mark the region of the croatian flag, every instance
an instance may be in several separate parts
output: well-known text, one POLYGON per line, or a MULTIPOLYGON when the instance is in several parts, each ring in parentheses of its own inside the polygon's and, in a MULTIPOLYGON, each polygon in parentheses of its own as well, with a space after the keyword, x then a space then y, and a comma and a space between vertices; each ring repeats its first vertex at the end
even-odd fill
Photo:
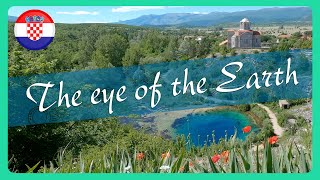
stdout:
POLYGON ((54 22, 50 16, 46 13, 40 10, 29 10, 20 15, 16 21, 14 29, 15 36, 17 40, 21 45, 27 49, 32 50, 38 50, 46 48, 53 40, 55 33, 55 26, 54 22))

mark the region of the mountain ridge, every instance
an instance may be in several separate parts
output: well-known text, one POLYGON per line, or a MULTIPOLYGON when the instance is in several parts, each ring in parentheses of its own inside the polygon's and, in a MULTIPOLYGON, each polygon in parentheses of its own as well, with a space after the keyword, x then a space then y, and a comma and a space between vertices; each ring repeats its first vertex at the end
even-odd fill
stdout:
POLYGON ((8 18, 8 22, 14 22, 18 19, 17 18, 16 16, 10 16, 9 14, 8 18))
POLYGON ((271 8, 265 8, 257 10, 251 10, 231 12, 212 12, 205 14, 183 13, 170 13, 159 15, 149 14, 151 15, 144 15, 133 19, 122 21, 116 22, 122 24, 138 26, 202 26, 212 26, 225 23, 234 23, 238 22, 243 18, 248 18, 251 22, 256 23, 279 23, 288 22, 307 21, 307 22, 312 20, 312 16, 311 9, 307 7, 294 7, 284 8, 275 7, 271 8))

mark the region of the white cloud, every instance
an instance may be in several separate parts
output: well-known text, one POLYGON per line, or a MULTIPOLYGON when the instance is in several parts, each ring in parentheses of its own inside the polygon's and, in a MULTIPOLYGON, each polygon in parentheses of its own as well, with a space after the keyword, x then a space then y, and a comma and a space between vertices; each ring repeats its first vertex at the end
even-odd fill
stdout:
POLYGON ((104 24, 111 23, 111 21, 76 21, 72 22, 58 22, 58 23, 73 24, 84 24, 88 23, 93 24, 104 24))
POLYGON ((56 12, 57 14, 72 15, 98 15, 99 13, 100 12, 92 11, 94 12, 84 11, 74 11, 70 12, 56 12))
POLYGON ((112 12, 121 12, 119 13, 128 12, 136 11, 151 10, 164 9, 168 6, 121 6, 123 7, 113 8, 112 7, 112 12))
POLYGON ((81 22, 84 23, 111 23, 111 21, 84 21, 86 22, 81 22))
POLYGON ((207 12, 192 12, 192 14, 210 14, 207 12))

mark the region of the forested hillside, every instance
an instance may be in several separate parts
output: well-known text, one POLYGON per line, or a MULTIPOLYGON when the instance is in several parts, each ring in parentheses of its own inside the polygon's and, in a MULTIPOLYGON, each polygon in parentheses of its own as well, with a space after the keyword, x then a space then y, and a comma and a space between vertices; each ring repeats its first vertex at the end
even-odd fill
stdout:
MULTIPOLYGON (((14 24, 9 22, 9 38, 8 65, 9 77, 60 72, 65 72, 90 69, 125 66, 155 63, 166 61, 185 60, 218 56, 220 57, 236 55, 236 50, 218 45, 227 38, 224 29, 214 29, 209 33, 195 29, 186 29, 164 30, 153 28, 147 28, 123 25, 103 24, 56 24, 56 34, 54 39, 47 49, 36 51, 29 51, 20 46, 15 39, 13 30, 14 24), (199 36, 203 37, 200 41, 195 39, 199 36)), ((109 153, 112 160, 117 161, 120 155, 119 150, 124 149, 136 160, 136 153, 145 152, 146 157, 139 157, 144 161, 136 167, 148 166, 148 170, 152 171, 152 163, 160 163, 151 159, 170 150, 171 154, 184 159, 202 155, 207 159, 207 155, 216 153, 239 143, 226 140, 216 146, 209 148, 192 147, 193 151, 185 154, 184 150, 190 150, 191 145, 186 146, 187 137, 179 140, 175 143, 171 140, 166 140, 159 136, 144 134, 144 130, 136 130, 128 125, 120 125, 117 118, 90 121, 73 122, 9 128, 9 167, 11 171, 24 172, 28 170, 27 165, 32 166, 39 162, 43 165, 51 165, 50 160, 53 168, 61 165, 61 172, 66 172, 70 170, 63 171, 61 163, 63 157, 70 164, 73 158, 79 156, 80 152, 84 152, 84 156, 90 162, 91 154, 97 154, 94 158, 103 158, 102 153, 109 153), (60 154, 65 147, 70 154, 60 154)), ((289 38, 281 40, 279 44, 272 46, 271 51, 282 50, 287 50, 291 48, 311 48, 311 40, 301 38, 304 32, 299 32, 289 38)), ((276 37, 264 35, 264 42, 275 42, 276 37)), ((35 169, 30 169, 33 171, 45 168, 39 166, 35 169)), ((263 135, 271 135, 269 131, 263 135)), ((176 166, 175 172, 181 167, 176 166)), ((137 168, 136 172, 144 171, 137 168)), ((112 172, 119 172, 118 168, 112 172)))
POLYGON ((198 57, 204 57, 210 53, 214 44, 220 43, 224 37, 218 37, 219 33, 210 35, 200 44, 193 40, 183 41, 183 36, 190 34, 197 34, 197 32, 190 30, 173 31, 166 32, 156 29, 152 29, 119 25, 89 24, 70 25, 62 24, 56 24, 56 35, 53 42, 47 49, 39 51, 28 51, 21 47, 15 39, 13 31, 13 24, 9 24, 9 76, 16 76, 28 74, 37 74, 53 72, 69 71, 85 69, 102 68, 117 66, 124 66, 151 63, 181 59, 188 59, 198 57), (21 62, 18 66, 15 62, 21 62))

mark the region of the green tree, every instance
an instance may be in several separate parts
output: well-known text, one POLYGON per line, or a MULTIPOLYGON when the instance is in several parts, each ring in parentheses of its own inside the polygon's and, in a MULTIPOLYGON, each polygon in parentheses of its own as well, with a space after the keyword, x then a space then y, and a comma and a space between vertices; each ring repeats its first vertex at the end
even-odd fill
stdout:
POLYGON ((194 58, 196 55, 196 44, 194 40, 186 40, 182 41, 182 42, 179 47, 179 51, 182 57, 182 59, 187 59, 194 58))
POLYGON ((169 61, 176 60, 178 57, 178 48, 179 44, 178 43, 178 38, 172 37, 171 37, 168 45, 165 49, 163 53, 163 56, 165 61, 169 61))
POLYGON ((211 44, 211 40, 207 37, 205 37, 204 39, 197 44, 197 57, 206 57, 210 52, 211 44))
POLYGON ((158 31, 152 30, 154 31, 147 32, 145 36, 143 38, 141 44, 142 42, 142 45, 143 51, 145 55, 150 55, 150 54, 154 55, 158 55, 163 52, 168 45, 169 41, 168 37, 164 35, 158 31))
POLYGON ((300 38, 302 36, 301 32, 296 32, 292 34, 292 37, 295 38, 300 38))
POLYGON ((276 37, 273 35, 261 35, 261 42, 269 42, 275 39, 276 37))
POLYGON ((231 49, 230 52, 231 56, 233 56, 237 55, 236 50, 235 49, 231 49))
POLYGON ((95 53, 93 57, 93 60, 97 67, 102 68, 108 67, 111 65, 110 64, 117 67, 122 65, 122 60, 129 45, 128 40, 123 37, 123 36, 116 34, 106 34, 108 35, 101 36, 97 41, 95 45, 96 49, 95 53))
POLYGON ((93 52, 95 51, 94 42, 90 37, 86 36, 80 40, 80 41, 78 45, 78 49, 79 49, 77 53, 73 56, 73 62, 75 65, 77 70, 78 69, 85 69, 88 65, 91 60, 93 52))
POLYGON ((124 66, 137 65, 139 65, 140 59, 144 57, 143 52, 142 54, 142 50, 139 44, 135 43, 137 44, 132 44, 127 50, 124 57, 123 56, 123 60, 122 62, 124 66))

